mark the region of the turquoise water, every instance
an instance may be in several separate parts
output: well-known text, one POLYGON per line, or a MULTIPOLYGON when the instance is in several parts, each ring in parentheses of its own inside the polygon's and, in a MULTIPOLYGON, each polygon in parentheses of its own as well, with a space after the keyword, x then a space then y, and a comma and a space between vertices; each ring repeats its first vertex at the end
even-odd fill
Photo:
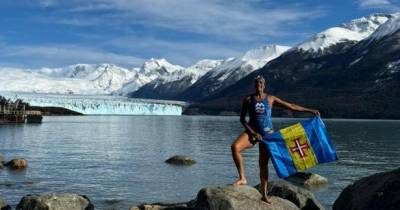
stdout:
MULTIPOLYGON (((71 117, 45 117, 42 124, 9 125, 0 125, 0 152, 7 160, 17 157, 27 158, 29 165, 28 169, 21 172, 13 172, 6 169, 0 170, 0 196, 14 207, 25 194, 59 192, 69 192, 87 195, 92 201, 97 209, 125 209, 143 202, 184 202, 193 199, 202 187, 213 185, 226 185, 236 179, 236 171, 230 153, 230 146, 232 142, 242 130, 238 117, 184 116, 75 116, 71 117), (192 156, 198 163, 189 167, 178 167, 167 164, 163 161, 176 154, 192 156)), ((336 120, 325 120, 330 135, 338 151, 340 161, 318 166, 311 171, 327 177, 330 183, 328 187, 315 193, 317 198, 329 209, 342 189, 357 179, 378 172, 394 169, 400 166, 400 133, 400 121, 336 120)), ((258 147, 244 152, 246 172, 250 185, 258 184, 258 147)), ((298 119, 273 119, 275 127, 282 127, 298 121, 298 119)), ((270 164, 270 179, 277 179, 274 170, 270 164)))

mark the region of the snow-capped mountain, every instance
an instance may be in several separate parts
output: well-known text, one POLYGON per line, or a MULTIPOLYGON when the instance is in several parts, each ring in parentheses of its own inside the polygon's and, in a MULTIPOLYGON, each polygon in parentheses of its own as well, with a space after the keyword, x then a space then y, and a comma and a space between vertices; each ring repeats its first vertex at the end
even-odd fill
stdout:
MULTIPOLYGON (((320 54, 316 57, 305 57, 303 53, 292 51, 285 53, 262 68, 250 74, 237 82, 214 95, 193 106, 193 110, 198 110, 202 113, 214 113, 223 106, 222 111, 240 111, 240 101, 245 95, 254 91, 253 82, 254 76, 260 74, 266 78, 268 92, 275 94, 284 99, 309 107, 319 109, 322 115, 326 117, 379 118, 400 118, 400 111, 397 107, 400 102, 400 35, 399 20, 397 15, 389 16, 389 20, 380 26, 368 37, 342 48, 338 51, 331 51, 320 54)), ((279 113, 275 112, 275 116, 287 116, 283 112, 279 113)), ((310 54, 319 52, 306 52, 310 54)))
POLYGON ((160 59, 156 59, 152 58, 151 59, 147 61, 139 68, 134 68, 134 70, 148 77, 152 80, 157 78, 161 76, 168 75, 176 71, 184 69, 184 67, 178 65, 174 65, 170 63, 165 59, 164 58, 160 59))
POLYGON ((400 77, 400 57, 397 50, 400 25, 400 13, 391 15, 375 14, 354 20, 321 32, 292 48, 284 46, 269 45, 250 50, 239 57, 222 60, 202 60, 187 68, 172 64, 164 59, 151 59, 145 62, 142 66, 129 69, 110 64, 78 64, 60 68, 24 69, 14 69, 0 68, 0 91, 13 91, 51 93, 97 94, 106 94, 127 95, 131 97, 199 101, 211 100, 241 94, 248 93, 253 90, 252 81, 255 74, 262 74, 267 80, 267 86, 272 91, 277 90, 289 95, 299 87, 303 87, 313 93, 315 87, 341 88, 345 84, 349 86, 348 80, 358 81, 358 77, 368 80, 368 86, 360 81, 360 87, 372 88, 377 91, 381 89, 390 90, 400 77))
POLYGON ((88 80, 79 79, 63 78, 54 78, 35 70, 13 69, 5 68, 1 68, 0 71, 1 76, 0 79, 0 91, 23 92, 52 93, 61 93, 65 94, 69 93, 90 94, 104 94, 104 91, 96 88, 93 83, 88 80))
POLYGON ((364 39, 374 33, 377 28, 388 20, 392 15, 378 14, 373 14, 368 16, 353 20, 349 22, 336 27, 330 28, 315 35, 309 39, 301 43, 292 50, 306 51, 311 52, 319 52, 323 53, 324 50, 330 47, 341 43, 348 42, 353 42, 355 43, 364 39))
POLYGON ((193 65, 184 69, 180 69, 173 72, 169 74, 166 74, 148 83, 135 92, 128 95, 132 97, 143 98, 171 99, 175 99, 177 95, 183 92, 188 88, 206 73, 217 66, 221 64, 221 60, 202 60, 193 65))
POLYGON ((16 69, 4 68, 0 69, 2 77, 0 79, 0 90, 4 91, 27 92, 50 93, 79 94, 112 94, 125 95, 138 89, 154 79, 171 74, 176 71, 182 70, 183 67, 171 64, 164 59, 157 60, 151 59, 142 65, 142 67, 131 70, 112 64, 79 64, 58 68, 24 69, 16 69))
POLYGON ((125 83, 134 79, 137 73, 115 65, 109 64, 100 64, 96 65, 90 64, 78 64, 60 68, 44 68, 37 70, 30 70, 16 69, 12 70, 6 69, 2 69, 2 76, 0 84, 0 90, 24 92, 60 93, 91 94, 109 94, 122 88, 125 83))
POLYGON ((394 13, 396 14, 392 14, 390 19, 379 27, 369 38, 369 39, 374 40, 379 39, 386 36, 394 33, 400 30, 400 13, 394 13))
POLYGON ((272 45, 267 45, 254 49, 250 50, 240 57, 236 58, 229 58, 221 62, 221 64, 217 66, 213 69, 208 72, 189 88, 178 97, 183 99, 190 100, 196 100, 201 98, 206 97, 234 83, 255 70, 260 68, 270 61, 276 58, 289 49, 291 48, 286 46, 272 45))
POLYGON ((137 71, 132 79, 124 84, 123 85, 120 89, 117 90, 112 92, 112 94, 119 95, 127 95, 127 94, 137 90, 143 86, 144 85, 152 81, 150 78, 140 73, 137 73, 137 71))

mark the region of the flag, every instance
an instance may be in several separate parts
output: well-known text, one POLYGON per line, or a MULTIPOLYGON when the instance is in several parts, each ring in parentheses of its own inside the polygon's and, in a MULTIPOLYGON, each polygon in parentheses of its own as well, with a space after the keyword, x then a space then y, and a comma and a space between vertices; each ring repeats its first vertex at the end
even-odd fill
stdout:
POLYGON ((325 126, 320 117, 316 117, 303 121, 270 134, 265 135, 261 141, 266 144, 269 151, 264 151, 270 153, 272 162, 279 177, 285 178, 299 171, 302 171, 313 167, 321 163, 325 163, 334 161, 338 159, 336 151, 327 134, 325 126))

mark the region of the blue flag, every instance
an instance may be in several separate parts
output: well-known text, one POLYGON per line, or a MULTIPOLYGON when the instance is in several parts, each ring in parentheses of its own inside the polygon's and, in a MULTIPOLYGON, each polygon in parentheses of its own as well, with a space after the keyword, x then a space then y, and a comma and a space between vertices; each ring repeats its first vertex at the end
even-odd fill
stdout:
POLYGON ((325 163, 334 161, 338 159, 336 151, 327 134, 325 126, 320 117, 315 117, 282 129, 278 131, 264 136, 262 142, 266 144, 269 150, 273 164, 279 177, 285 178, 299 171, 302 171, 321 163, 325 163))

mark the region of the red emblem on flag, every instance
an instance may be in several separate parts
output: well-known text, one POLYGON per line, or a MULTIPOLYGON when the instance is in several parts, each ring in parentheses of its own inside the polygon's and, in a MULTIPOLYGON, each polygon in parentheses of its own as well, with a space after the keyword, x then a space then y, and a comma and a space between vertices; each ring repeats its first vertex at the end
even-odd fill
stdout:
POLYGON ((300 139, 298 138, 293 140, 295 144, 295 146, 290 148, 292 153, 298 152, 300 156, 301 158, 302 156, 302 158, 306 156, 305 152, 303 150, 310 148, 307 142, 303 144, 300 143, 300 139))

